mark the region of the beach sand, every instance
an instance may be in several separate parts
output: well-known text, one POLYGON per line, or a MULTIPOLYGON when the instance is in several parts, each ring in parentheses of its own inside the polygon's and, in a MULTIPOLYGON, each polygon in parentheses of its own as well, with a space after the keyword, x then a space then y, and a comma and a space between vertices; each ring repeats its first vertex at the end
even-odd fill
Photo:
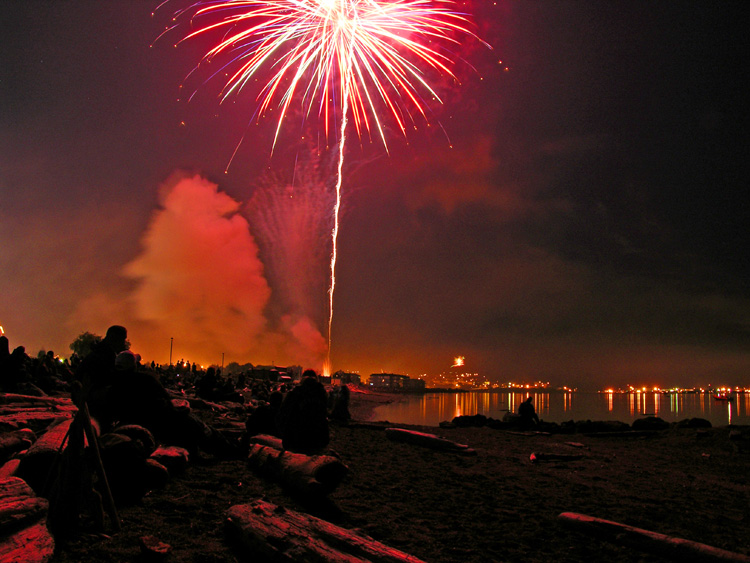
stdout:
MULTIPOLYGON (((253 554, 237 550, 227 537, 224 525, 227 508, 259 498, 322 518, 346 528, 355 528, 380 541, 431 563, 499 561, 550 562, 606 561, 611 562, 663 561, 659 557, 564 527, 557 516, 563 512, 578 512, 750 555, 750 448, 746 428, 744 440, 730 439, 730 428, 690 429, 673 427, 649 437, 592 437, 581 435, 527 435, 486 428, 410 428, 442 436, 475 448, 478 455, 470 457, 390 441, 381 429, 332 426, 330 447, 350 469, 349 477, 329 496, 330 503, 310 505, 288 494, 280 486, 254 475, 243 461, 222 461, 206 456, 193 460, 185 473, 172 479, 164 489, 151 492, 136 505, 120 508, 123 530, 110 538, 82 537, 57 551, 54 562, 105 561, 141 561, 139 537, 151 534, 174 547, 168 562, 214 562, 259 561, 253 554), (531 453, 583 454, 580 460, 531 463, 531 453)), ((360 418, 389 397, 353 395, 352 411, 360 418)))

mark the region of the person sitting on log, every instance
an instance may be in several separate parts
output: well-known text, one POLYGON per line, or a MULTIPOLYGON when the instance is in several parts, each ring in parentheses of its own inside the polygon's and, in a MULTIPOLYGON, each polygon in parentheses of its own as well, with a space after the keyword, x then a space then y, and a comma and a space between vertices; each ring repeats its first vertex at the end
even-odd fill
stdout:
POLYGON ((32 362, 30 357, 26 354, 24 346, 17 346, 4 360, 0 362, 0 391, 8 393, 15 393, 33 396, 45 396, 44 391, 35 385, 32 381, 32 362))
POLYGON ((314 370, 305 370, 302 382, 287 394, 281 406, 278 420, 284 449, 292 451, 312 455, 319 453, 328 445, 330 439, 327 416, 327 401, 325 388, 318 380, 314 370))
POLYGON ((199 448, 218 457, 236 457, 240 455, 239 448, 232 444, 216 430, 188 412, 176 408, 173 403, 169 394, 154 374, 139 369, 140 356, 129 351, 122 351, 116 358, 116 372, 113 383, 107 394, 107 405, 112 419, 119 425, 133 424, 145 427, 162 443, 184 447, 194 454, 199 448))
POLYGON ((110 426, 112 421, 106 405, 106 396, 114 380, 115 372, 115 361, 117 354, 129 348, 129 343, 127 339, 127 329, 119 324, 109 327, 104 337, 81 362, 76 372, 75 377, 82 387, 80 391, 73 394, 73 402, 85 401, 88 405, 90 415, 98 421, 104 427, 110 426))
POLYGON ((246 421, 246 430, 248 436, 254 436, 260 434, 266 434, 279 437, 281 434, 277 425, 277 419, 283 399, 282 393, 276 391, 270 394, 268 403, 262 402, 248 417, 246 421))
POLYGON ((351 419, 351 415, 349 411, 350 397, 350 392, 349 388, 345 383, 336 388, 338 389, 334 395, 333 404, 330 417, 334 421, 346 423, 351 419))
POLYGON ((532 428, 539 424, 539 418, 532 402, 534 398, 530 396, 518 406, 518 414, 520 417, 520 424, 525 428, 532 428))

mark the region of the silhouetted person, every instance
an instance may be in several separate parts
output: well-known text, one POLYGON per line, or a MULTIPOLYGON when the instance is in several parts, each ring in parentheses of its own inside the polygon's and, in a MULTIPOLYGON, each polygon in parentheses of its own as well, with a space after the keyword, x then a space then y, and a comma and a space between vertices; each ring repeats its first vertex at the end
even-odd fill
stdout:
POLYGON ((45 396, 44 392, 32 383, 32 379, 29 370, 31 363, 29 356, 25 352, 25 346, 17 346, 1 364, 0 379, 0 389, 5 392, 16 393, 33 396, 45 396))
POLYGON ((351 419, 351 415, 349 411, 350 397, 350 392, 349 387, 345 384, 338 387, 338 390, 334 397, 333 406, 331 412, 331 419, 340 422, 347 422, 351 419))
POLYGON ((520 421, 521 425, 528 428, 536 426, 539 422, 539 418, 532 402, 534 398, 530 396, 518 406, 518 414, 520 417, 520 421))
POLYGON ((116 368, 112 385, 107 394, 107 402, 112 420, 121 424, 135 424, 146 427, 156 436, 163 439, 164 430, 170 423, 171 411, 175 410, 169 394, 155 377, 148 373, 138 370, 138 356, 127 349, 116 356, 116 368))
POLYGON ((122 351, 116 358, 116 371, 113 383, 107 394, 106 403, 112 419, 120 425, 134 424, 148 428, 159 442, 183 447, 194 453, 198 448, 215 455, 225 457, 236 457, 239 453, 237 447, 231 444, 217 431, 188 412, 176 409, 169 394, 154 374, 138 369, 139 356, 129 351, 122 351))
POLYGON ((260 434, 267 434, 280 437, 281 433, 277 425, 277 418, 280 411, 283 399, 282 393, 276 391, 270 394, 268 403, 262 402, 248 417, 246 421, 246 428, 248 436, 252 436, 260 434))
POLYGON ((329 433, 327 417, 327 400, 325 388, 317 379, 317 374, 312 370, 306 370, 303 374, 303 379, 300 384, 289 392, 283 401, 279 415, 279 424, 284 448, 292 451, 311 455, 318 453, 329 444, 329 433))
POLYGON ((107 391, 114 381, 115 371, 115 360, 118 354, 128 348, 127 335, 127 329, 119 325, 112 325, 107 331, 105 336, 81 362, 76 372, 76 378, 82 385, 79 399, 87 402, 90 414, 105 426, 112 422, 105 404, 107 391))
POLYGON ((209 367, 206 372, 195 385, 196 394, 202 399, 211 401, 215 399, 216 388, 219 386, 220 382, 214 367, 209 367))
POLYGON ((10 356, 9 341, 5 335, 0 335, 0 364, 6 360, 10 356))
POLYGON ((58 377, 58 363, 54 356, 54 351, 48 351, 42 359, 37 361, 34 373, 34 378, 35 384, 47 394, 53 394, 57 391, 63 391, 67 389, 68 385, 58 377))

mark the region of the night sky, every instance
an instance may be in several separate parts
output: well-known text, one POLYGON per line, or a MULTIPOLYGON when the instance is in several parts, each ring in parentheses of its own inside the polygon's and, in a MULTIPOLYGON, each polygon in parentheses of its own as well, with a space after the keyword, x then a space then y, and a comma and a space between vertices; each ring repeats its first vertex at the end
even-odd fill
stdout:
MULTIPOLYGON (((468 4, 491 51, 474 40, 461 45, 455 70, 461 85, 439 78, 434 83, 445 102, 405 137, 388 130, 389 153, 367 136, 347 142, 331 358, 334 370, 434 374, 448 369, 457 355, 465 356, 467 368, 499 381, 540 380, 592 388, 630 383, 640 385, 747 384, 750 371, 750 276, 746 163, 748 159, 747 114, 747 20, 745 2, 635 0, 475 1, 468 4)), ((69 345, 83 330, 103 334, 111 323, 127 325, 133 349, 148 361, 167 362, 172 337, 174 358, 210 363, 299 364, 320 369, 327 349, 327 272, 336 138, 326 139, 320 127, 291 119, 271 157, 274 116, 254 122, 252 95, 218 106, 218 85, 208 82, 188 105, 179 87, 207 45, 200 41, 174 48, 172 39, 153 44, 171 11, 151 15, 159 0, 3 0, 0 4, 0 320, 12 347, 24 344, 31 355, 43 348, 67 357, 69 345), (226 175, 224 169, 243 134, 245 138, 226 175)))

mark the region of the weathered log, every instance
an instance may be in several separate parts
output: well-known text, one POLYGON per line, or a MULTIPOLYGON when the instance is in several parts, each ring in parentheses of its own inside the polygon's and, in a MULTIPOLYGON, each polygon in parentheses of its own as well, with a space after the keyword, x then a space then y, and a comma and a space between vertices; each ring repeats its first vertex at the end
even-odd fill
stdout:
POLYGON ((8 461, 0 467, 0 479, 6 479, 16 475, 17 470, 21 460, 16 458, 8 461))
POLYGON ((227 524, 230 531, 253 556, 259 555, 273 561, 290 562, 310 561, 338 563, 423 563, 420 559, 385 545, 363 534, 342 528, 318 518, 283 508, 261 500, 231 507, 227 513, 227 524))
POLYGON ((11 429, 17 429, 29 427, 33 428, 38 431, 50 425, 60 418, 71 418, 75 414, 75 410, 43 408, 45 409, 22 409, 15 412, 11 412, 0 416, 0 428, 11 429))
POLYGON ((389 423, 385 422, 352 421, 351 421, 346 425, 350 428, 359 428, 371 430, 382 431, 389 427, 389 423))
POLYGON ((248 442, 251 444, 258 444, 268 446, 279 450, 283 449, 282 439, 278 437, 272 435, 264 434, 258 434, 248 438, 248 442))
POLYGON ((17 431, 5 433, 0 435, 0 463, 4 462, 16 453, 29 448, 33 442, 33 433, 17 431))
POLYGON ((0 481, 0 563, 21 561, 28 562, 45 562, 51 560, 54 549, 54 541, 46 526, 46 520, 48 509, 48 504, 46 500, 36 496, 30 487, 23 480, 14 477, 0 481))
POLYGON ((56 418, 61 416, 70 417, 76 409, 69 398, 55 397, 41 397, 4 393, 0 393, 0 428, 9 429, 16 429, 26 427, 33 427, 37 430, 42 429, 56 418))
POLYGON ((269 446, 254 444, 250 450, 248 457, 248 465, 258 472, 272 477, 278 481, 281 485, 301 494, 311 496, 321 496, 333 492, 350 470, 338 459, 331 456, 313 456, 287 451, 281 451, 269 446))
POLYGON ((69 406, 73 404, 71 399, 67 397, 52 397, 42 396, 42 397, 9 393, 0 393, 0 404, 7 405, 11 405, 15 403, 42 405, 50 405, 69 406))
POLYGON ((194 398, 192 397, 187 399, 189 403, 190 408, 200 410, 209 410, 213 412, 217 412, 221 413, 226 412, 229 410, 226 406, 215 402, 209 401, 196 397, 194 398))
POLYGON ((387 428, 385 431, 388 438, 394 441, 417 445, 443 451, 447 451, 464 455, 476 455, 477 451, 466 445, 457 443, 437 436, 433 434, 426 433, 397 428, 387 428))
POLYGON ((26 454, 22 457, 16 474, 25 480, 36 491, 41 493, 50 471, 62 450, 72 422, 72 419, 60 419, 59 423, 51 425, 46 430, 28 450, 26 454))
POLYGON ((628 430, 624 431, 598 432, 588 432, 583 434, 588 437, 613 438, 628 438, 649 437, 653 437, 659 434, 659 431, 649 430, 628 430))
POLYGON ((154 460, 168 469, 170 475, 174 475, 185 470, 189 461, 189 452, 184 448, 173 446, 160 446, 149 456, 154 460))
POLYGON ((611 521, 572 512, 561 513, 558 517, 564 524, 579 530, 586 531, 606 540, 625 544, 640 550, 660 555, 675 560, 712 562, 750 563, 750 556, 729 551, 693 541, 663 534, 611 521))
POLYGON ((10 536, 0 539, 0 563, 46 563, 52 560, 54 552, 54 540, 44 522, 38 522, 33 525, 23 529, 10 536))
POLYGON ((4 533, 9 528, 14 528, 21 525, 25 522, 35 522, 46 516, 48 509, 48 503, 45 499, 36 496, 27 483, 17 477, 11 477, 0 482, 0 533, 4 533))
POLYGON ((535 452, 530 455, 530 461, 533 463, 548 461, 576 461, 584 458, 586 456, 579 454, 571 454, 549 453, 535 452))

